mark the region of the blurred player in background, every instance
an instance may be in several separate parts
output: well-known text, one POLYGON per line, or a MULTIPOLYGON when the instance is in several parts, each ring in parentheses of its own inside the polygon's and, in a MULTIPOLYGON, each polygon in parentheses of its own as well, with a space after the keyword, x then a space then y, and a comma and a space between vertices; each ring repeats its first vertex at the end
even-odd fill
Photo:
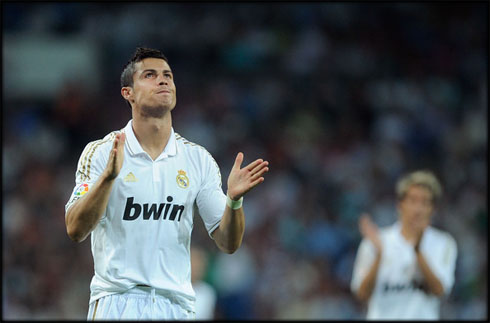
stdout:
POLYGON ((138 48, 121 75, 121 94, 131 107, 133 117, 123 129, 112 132, 102 139, 89 143, 81 154, 76 174, 76 185, 65 208, 67 233, 73 241, 81 242, 90 234, 95 273, 90 286, 91 292, 87 319, 195 319, 195 295, 191 283, 190 242, 195 207, 197 208, 208 232, 220 250, 231 254, 241 246, 245 224, 242 201, 245 194, 264 180, 263 174, 268 171, 268 162, 258 159, 242 168, 243 154, 238 153, 227 180, 227 196, 223 193, 219 168, 212 156, 202 147, 186 140, 173 130, 171 112, 176 105, 176 90, 173 74, 166 57, 156 49, 138 48))
POLYGON ((430 226, 431 219, 437 202, 442 194, 441 186, 436 177, 430 171, 416 171, 405 176, 398 181, 396 189, 398 201, 397 207, 400 219, 391 226, 379 230, 366 213, 360 217, 359 228, 364 238, 360 244, 354 265, 351 289, 361 301, 368 301, 367 319, 410 319, 439 320, 441 299, 449 294, 454 282, 457 248, 455 240, 447 233, 430 226))
POLYGON ((195 307, 196 319, 199 320, 213 320, 214 318, 215 307, 217 298, 217 294, 214 288, 209 284, 203 280, 208 264, 208 259, 206 253, 200 248, 196 246, 191 247, 191 282, 196 295, 195 307))

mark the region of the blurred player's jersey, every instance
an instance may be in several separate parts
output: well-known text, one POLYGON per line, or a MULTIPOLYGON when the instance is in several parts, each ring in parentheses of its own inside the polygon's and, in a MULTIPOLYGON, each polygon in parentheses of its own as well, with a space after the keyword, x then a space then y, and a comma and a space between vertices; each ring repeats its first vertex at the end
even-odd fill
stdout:
MULTIPOLYGON (((383 247, 382 255, 374 289, 368 304, 367 319, 377 320, 382 319, 418 319, 437 320, 440 316, 440 298, 428 292, 427 287, 424 282, 423 275, 418 265, 413 246, 401 235, 401 223, 397 222, 389 227, 380 229, 380 237, 383 247)), ((457 252, 456 242, 449 234, 429 226, 424 233, 419 247, 432 271, 440 281, 444 289, 445 297, 449 294, 453 285, 457 252)), ((370 240, 364 238, 359 247, 354 266, 351 284, 352 291, 356 293, 375 260, 375 249, 370 240)))
POLYGON ((116 134, 122 131, 126 134, 123 165, 110 194, 108 205, 100 221, 91 234, 91 247, 94 260, 95 273, 90 286, 91 292, 90 303, 106 295, 124 292, 138 285, 147 285, 157 289, 159 293, 180 304, 186 309, 194 311, 195 294, 191 286, 190 243, 194 213, 196 206, 204 223, 209 235, 218 227, 226 205, 226 197, 221 186, 221 176, 218 166, 212 156, 202 147, 186 140, 172 130, 167 146, 155 162, 142 148, 134 135, 131 119, 123 130, 110 133, 103 139, 89 143, 80 157, 76 174, 76 185, 70 198, 65 207, 65 213, 73 203, 87 193, 105 169, 116 134))

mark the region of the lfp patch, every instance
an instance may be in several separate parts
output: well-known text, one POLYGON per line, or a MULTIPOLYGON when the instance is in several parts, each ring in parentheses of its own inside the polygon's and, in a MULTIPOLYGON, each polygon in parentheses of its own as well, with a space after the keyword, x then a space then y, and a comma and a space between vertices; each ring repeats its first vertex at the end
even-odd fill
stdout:
POLYGON ((81 184, 76 190, 74 193, 74 195, 78 196, 82 196, 88 192, 89 188, 88 184, 84 183, 86 184, 81 184))

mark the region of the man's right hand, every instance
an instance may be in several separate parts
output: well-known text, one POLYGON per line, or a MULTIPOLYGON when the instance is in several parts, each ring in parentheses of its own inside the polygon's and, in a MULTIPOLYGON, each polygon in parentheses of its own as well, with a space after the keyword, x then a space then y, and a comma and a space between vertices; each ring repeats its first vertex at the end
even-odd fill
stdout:
POLYGON ((380 238, 379 239, 378 227, 371 219, 368 213, 362 213, 359 219, 359 229, 361 233, 363 236, 371 241, 378 252, 380 253, 382 249, 382 244, 380 238))
POLYGON ((125 133, 121 133, 116 135, 109 157, 107 165, 104 171, 105 179, 112 180, 116 178, 121 170, 124 158, 125 133))

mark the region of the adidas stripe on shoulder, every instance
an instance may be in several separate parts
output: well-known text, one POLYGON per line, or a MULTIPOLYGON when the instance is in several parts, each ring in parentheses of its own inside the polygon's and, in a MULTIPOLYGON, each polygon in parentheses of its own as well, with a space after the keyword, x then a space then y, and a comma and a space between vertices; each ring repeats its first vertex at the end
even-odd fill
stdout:
POLYGON ((192 146, 197 147, 201 149, 205 152, 206 152, 214 164, 217 170, 219 176, 220 182, 220 184, 222 180, 221 175, 221 173, 219 169, 219 167, 216 161, 209 151, 201 145, 191 142, 176 132, 175 133, 175 137, 177 141, 181 141, 184 143, 183 144, 192 146))
POLYGON ((93 162, 94 156, 98 150, 103 145, 108 143, 112 144, 117 134, 123 131, 113 131, 107 135, 102 139, 90 142, 85 148, 81 155, 78 165, 78 172, 80 173, 82 181, 90 181, 91 169, 93 166, 93 162))

